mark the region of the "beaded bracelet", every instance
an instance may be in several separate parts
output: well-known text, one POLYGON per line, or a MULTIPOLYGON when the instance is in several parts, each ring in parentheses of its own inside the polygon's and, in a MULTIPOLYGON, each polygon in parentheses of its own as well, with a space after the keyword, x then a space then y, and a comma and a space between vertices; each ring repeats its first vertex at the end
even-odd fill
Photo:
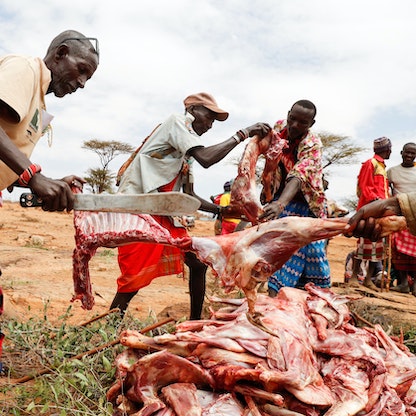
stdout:
POLYGON ((241 141, 241 138, 239 137, 237 133, 232 136, 232 137, 237 143, 238 145, 241 141))
POLYGON ((18 179, 18 183, 23 186, 28 186, 29 183, 35 174, 41 172, 41 166, 37 164, 31 164, 27 169, 22 172, 18 179))

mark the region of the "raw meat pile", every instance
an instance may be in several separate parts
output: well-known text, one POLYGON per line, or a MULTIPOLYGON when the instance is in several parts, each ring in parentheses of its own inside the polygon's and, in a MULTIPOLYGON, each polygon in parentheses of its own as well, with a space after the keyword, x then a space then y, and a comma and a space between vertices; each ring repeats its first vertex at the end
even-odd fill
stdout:
POLYGON ((255 307, 261 313, 256 323, 248 319, 246 300, 229 300, 229 305, 212 313, 211 319, 204 321, 189 321, 178 324, 175 333, 162 335, 151 338, 129 330, 121 333, 120 342, 128 348, 116 358, 117 380, 107 393, 107 399, 115 405, 115 415, 254 415, 363 416, 416 415, 416 357, 402 344, 396 343, 377 325, 373 328, 358 328, 351 323, 347 302, 351 299, 308 284, 305 291, 292 288, 283 288, 275 299, 260 295, 255 307))

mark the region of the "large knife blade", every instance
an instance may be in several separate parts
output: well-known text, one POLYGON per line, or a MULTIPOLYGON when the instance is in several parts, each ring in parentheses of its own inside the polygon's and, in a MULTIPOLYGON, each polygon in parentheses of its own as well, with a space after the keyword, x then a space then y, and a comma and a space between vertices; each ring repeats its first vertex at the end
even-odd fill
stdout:
POLYGON ((190 195, 179 192, 163 192, 161 193, 135 194, 75 194, 74 210, 83 211, 99 211, 128 213, 160 215, 173 216, 190 215, 194 214, 200 206, 200 201, 190 195))

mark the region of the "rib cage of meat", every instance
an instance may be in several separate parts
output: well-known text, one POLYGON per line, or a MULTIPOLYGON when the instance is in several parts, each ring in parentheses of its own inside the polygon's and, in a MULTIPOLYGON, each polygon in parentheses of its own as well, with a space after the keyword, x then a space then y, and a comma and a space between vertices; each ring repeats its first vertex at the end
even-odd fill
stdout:
POLYGON ((74 295, 71 301, 80 300, 84 309, 91 310, 94 304, 89 269, 89 261, 95 253, 98 247, 105 247, 112 248, 135 242, 143 242, 158 243, 175 246, 184 249, 189 249, 191 242, 191 238, 173 238, 167 229, 163 227, 150 215, 141 215, 124 213, 98 212, 74 211, 75 239, 75 248, 73 252, 73 269, 74 295))
POLYGON ((253 224, 257 224, 258 220, 258 216, 262 213, 262 207, 259 200, 256 181, 256 164, 262 154, 266 159, 261 181, 264 188, 267 202, 270 202, 272 198, 272 190, 271 181, 273 172, 274 172, 281 157, 282 151, 287 145, 287 141, 281 138, 276 132, 272 131, 263 140, 258 136, 253 137, 246 146, 243 154, 238 166, 238 173, 232 185, 230 206, 233 212, 237 212, 243 215, 253 224))

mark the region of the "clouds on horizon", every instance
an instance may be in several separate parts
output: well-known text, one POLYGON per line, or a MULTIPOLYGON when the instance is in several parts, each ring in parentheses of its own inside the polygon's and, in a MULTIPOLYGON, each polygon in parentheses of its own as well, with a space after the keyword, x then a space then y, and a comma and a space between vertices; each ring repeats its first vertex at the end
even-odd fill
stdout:
MULTIPOLYGON (((48 110, 54 115, 54 143, 52 149, 42 140, 32 159, 44 166, 45 175, 59 178, 70 173, 84 174, 89 167, 99 165, 93 153, 81 149, 83 141, 93 138, 125 141, 136 147, 155 126, 173 112, 182 112, 184 97, 193 92, 207 91, 213 94, 221 106, 230 112, 230 118, 224 123, 215 123, 213 129, 203 136, 207 146, 228 138, 238 129, 259 121, 273 122, 285 116, 292 103, 301 98, 311 99, 317 106, 318 112, 315 130, 350 136, 361 145, 369 148, 362 161, 371 156, 372 140, 383 135, 390 136, 394 146, 389 166, 399 163, 402 144, 416 139, 416 127, 412 117, 416 112, 416 90, 414 86, 416 55, 412 53, 416 30, 413 21, 416 4, 411 0, 396 2, 385 0, 378 1, 286 0, 276 2, 272 0, 238 1, 201 0, 197 4, 189 0, 160 0, 133 2, 122 0, 110 5, 98 0, 73 0, 70 5, 48 0, 35 5, 30 0, 4 0, 0 6, 0 54, 15 53, 43 56, 52 38, 62 31, 72 28, 99 39, 101 55, 99 68, 84 90, 62 99, 47 95, 48 110)), ((235 175, 236 167, 225 160, 207 171, 200 167, 196 169, 196 191, 205 198, 221 190, 224 182, 235 175)), ((359 164, 353 166, 331 169, 329 196, 338 199, 354 194, 359 164)), ((113 162, 112 170, 116 170, 123 160, 119 158, 113 162)), ((242 145, 230 155, 234 158, 242 152, 242 145)))

